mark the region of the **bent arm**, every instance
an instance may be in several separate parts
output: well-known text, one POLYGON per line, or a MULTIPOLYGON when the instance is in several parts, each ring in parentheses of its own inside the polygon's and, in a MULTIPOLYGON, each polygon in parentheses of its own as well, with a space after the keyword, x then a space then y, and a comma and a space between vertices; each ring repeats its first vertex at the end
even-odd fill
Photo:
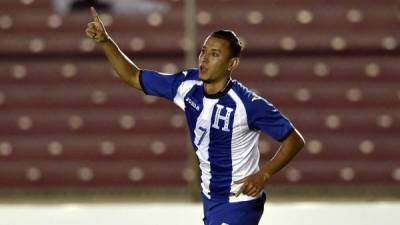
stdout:
POLYGON ((103 50, 108 60, 118 75, 120 79, 127 83, 129 85, 139 90, 142 90, 139 80, 140 68, 133 63, 120 49, 114 41, 109 36, 106 41, 99 43, 103 50))
POLYGON ((102 48, 108 60, 120 78, 121 79, 131 86, 139 90, 142 90, 139 80, 140 69, 122 52, 118 46, 112 39, 108 34, 104 25, 97 13, 95 8, 91 7, 92 19, 93 21, 88 23, 86 30, 86 33, 88 37, 96 41, 102 48))
POLYGON ((289 163, 293 158, 305 145, 305 141, 301 134, 295 129, 284 141, 283 141, 275 155, 271 159, 271 160, 264 164, 260 170, 265 180, 268 180, 270 176, 274 175, 276 173, 289 163))
POLYGON ((265 163, 263 167, 258 172, 238 181, 235 181, 236 184, 244 183, 240 189, 236 194, 237 197, 242 193, 251 196, 256 197, 262 190, 272 175, 276 173, 288 164, 298 152, 302 149, 305 144, 304 140, 300 133, 295 129, 282 143, 276 154, 272 158, 269 162, 265 163))

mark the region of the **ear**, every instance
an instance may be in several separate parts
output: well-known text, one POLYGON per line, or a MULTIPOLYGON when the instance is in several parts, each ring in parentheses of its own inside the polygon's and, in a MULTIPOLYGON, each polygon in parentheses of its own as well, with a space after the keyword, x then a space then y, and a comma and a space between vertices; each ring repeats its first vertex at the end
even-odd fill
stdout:
POLYGON ((239 57, 233 57, 235 58, 231 58, 229 62, 228 71, 232 71, 236 69, 239 65, 240 61, 239 57))

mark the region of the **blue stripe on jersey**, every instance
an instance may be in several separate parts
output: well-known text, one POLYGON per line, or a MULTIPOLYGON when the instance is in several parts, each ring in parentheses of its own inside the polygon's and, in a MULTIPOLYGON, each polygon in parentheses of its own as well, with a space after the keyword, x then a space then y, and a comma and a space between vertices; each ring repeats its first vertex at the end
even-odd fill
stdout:
POLYGON ((195 140, 194 133, 196 127, 196 123, 199 116, 203 110, 203 86, 199 86, 195 85, 184 97, 185 107, 185 113, 188 125, 190 136, 191 134, 191 142, 194 149, 197 150, 197 147, 193 140, 195 140))
POLYGON ((236 105, 234 101, 228 96, 223 96, 214 107, 211 119, 210 133, 209 154, 209 158, 211 170, 210 195, 212 199, 228 200, 232 181, 232 162, 231 151, 232 135, 234 116, 236 105))

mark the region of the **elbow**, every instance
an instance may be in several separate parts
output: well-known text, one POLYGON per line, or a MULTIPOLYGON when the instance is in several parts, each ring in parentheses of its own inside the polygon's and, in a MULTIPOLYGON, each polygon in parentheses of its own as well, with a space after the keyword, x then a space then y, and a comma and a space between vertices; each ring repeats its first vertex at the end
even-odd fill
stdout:
POLYGON ((296 130, 297 136, 296 134, 297 138, 296 137, 297 141, 297 145, 300 151, 303 147, 304 149, 304 147, 306 143, 306 141, 302 135, 296 130))
POLYGON ((299 141, 299 146, 298 144, 299 148, 299 151, 304 148, 304 147, 306 143, 305 139, 302 137, 301 138, 299 141))
POLYGON ((296 151, 300 151, 305 146, 306 142, 304 138, 301 134, 297 129, 294 129, 294 131, 291 136, 292 137, 291 139, 293 144, 292 145, 296 147, 294 148, 298 150, 296 151))
POLYGON ((118 73, 121 80, 122 80, 129 85, 135 88, 135 89, 142 90, 142 88, 140 82, 140 73, 141 73, 140 69, 133 69, 135 70, 130 69, 126 69, 126 70, 121 71, 118 73))

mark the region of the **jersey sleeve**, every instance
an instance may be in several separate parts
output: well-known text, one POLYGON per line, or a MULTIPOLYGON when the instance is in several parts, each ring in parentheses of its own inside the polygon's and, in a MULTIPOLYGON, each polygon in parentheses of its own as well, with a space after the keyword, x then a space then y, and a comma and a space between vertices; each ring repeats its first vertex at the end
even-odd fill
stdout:
POLYGON ((183 71, 175 74, 167 74, 149 70, 141 70, 140 76, 139 78, 141 86, 145 94, 155 96, 166 98, 172 102, 177 92, 178 87, 182 83, 185 78, 187 72, 183 71))
POLYGON ((247 101, 246 108, 249 127, 250 129, 259 130, 266 133, 273 138, 278 141, 283 141, 293 132, 294 128, 291 122, 276 108, 269 102, 262 97, 258 96, 253 93, 247 101))

